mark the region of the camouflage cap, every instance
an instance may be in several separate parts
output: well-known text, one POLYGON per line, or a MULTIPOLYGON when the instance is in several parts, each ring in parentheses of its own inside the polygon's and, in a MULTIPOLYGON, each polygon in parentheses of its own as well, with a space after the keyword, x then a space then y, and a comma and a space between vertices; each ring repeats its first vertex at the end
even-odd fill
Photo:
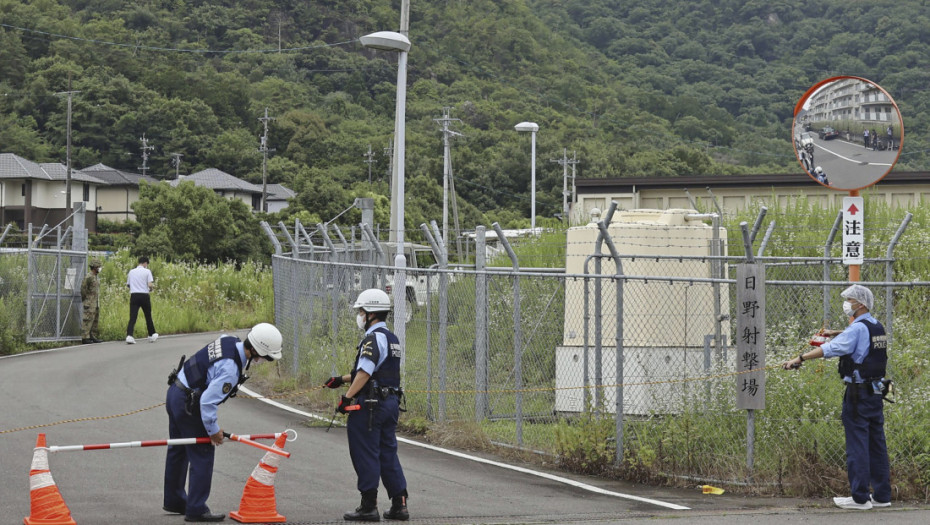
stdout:
POLYGON ((101 268, 102 264, 100 260, 98 259, 91 259, 89 263, 89 268, 93 269, 94 268, 101 268))

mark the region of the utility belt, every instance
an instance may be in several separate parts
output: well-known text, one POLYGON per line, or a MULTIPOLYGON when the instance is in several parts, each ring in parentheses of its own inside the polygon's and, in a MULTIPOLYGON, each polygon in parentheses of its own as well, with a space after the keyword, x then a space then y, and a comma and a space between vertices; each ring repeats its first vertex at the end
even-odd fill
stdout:
POLYGON ((178 375, 183 366, 186 356, 182 356, 177 368, 173 370, 169 374, 167 382, 169 386, 174 386, 181 390, 186 395, 185 412, 189 416, 193 414, 195 409, 199 403, 201 392, 198 390, 192 389, 184 385, 180 380, 178 375))
POLYGON ((370 379, 360 394, 365 397, 365 403, 372 412, 379 401, 388 399, 391 396, 396 396, 398 400, 398 407, 400 412, 406 412, 406 398, 402 387, 384 386, 380 385, 377 380, 370 379))
POLYGON ((390 396, 396 396, 399 398, 403 396, 403 389, 399 387, 376 386, 368 389, 367 396, 376 397, 382 400, 386 399, 390 396))
POLYGON ((891 379, 883 378, 867 378, 863 383, 846 383, 845 399, 849 399, 852 405, 854 417, 858 416, 858 401, 861 396, 880 396, 882 401, 886 401, 890 403, 894 403, 893 395, 894 391, 893 382, 891 379))

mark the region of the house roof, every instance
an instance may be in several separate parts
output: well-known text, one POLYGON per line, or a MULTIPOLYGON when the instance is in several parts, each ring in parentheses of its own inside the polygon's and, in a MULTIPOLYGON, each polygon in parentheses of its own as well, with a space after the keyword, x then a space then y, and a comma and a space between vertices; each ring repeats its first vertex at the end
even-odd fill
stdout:
MULTIPOLYGON (((40 166, 49 176, 51 180, 67 181, 67 166, 59 163, 41 163, 40 166)), ((107 183, 101 179, 72 168, 71 173, 72 180, 87 182, 103 185, 107 183)))
MULTIPOLYGON (((67 167, 59 163, 47 163, 39 164, 28 160, 12 153, 1 153, 0 158, 0 179, 29 179, 51 181, 67 181, 67 167)), ((106 184, 103 180, 84 173, 79 170, 71 169, 71 180, 99 184, 106 184)))
POLYGON ((150 176, 127 172, 110 167, 100 163, 92 166, 83 168, 81 171, 91 175, 104 181, 109 185, 114 186, 138 186, 141 180, 154 184, 159 180, 150 176))
POLYGON ((215 168, 210 168, 187 176, 182 175, 177 179, 170 181, 171 186, 176 186, 182 182, 187 181, 193 181, 196 185, 206 187, 215 190, 225 190, 262 194, 262 187, 250 183, 215 168))
POLYGON ((296 196, 296 193, 292 190, 280 184, 268 184, 267 187, 268 194, 267 201, 285 201, 296 196))

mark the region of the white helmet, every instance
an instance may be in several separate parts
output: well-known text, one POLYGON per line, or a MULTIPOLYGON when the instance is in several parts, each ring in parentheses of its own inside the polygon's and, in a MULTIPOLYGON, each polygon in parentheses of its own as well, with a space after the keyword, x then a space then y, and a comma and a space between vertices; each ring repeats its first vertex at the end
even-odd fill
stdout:
POLYGON ((258 355, 263 357, 268 360, 279 360, 282 356, 282 342, 283 338, 279 330, 273 325, 269 323, 259 323, 252 328, 247 337, 252 347, 258 355))
POLYGON ((391 310, 391 300, 387 293, 379 289, 368 289, 361 292, 353 305, 353 309, 363 309, 367 312, 385 312, 391 310))
POLYGON ((816 174, 822 174, 823 172, 823 170, 821 166, 817 166, 814 171, 815 171, 816 174))

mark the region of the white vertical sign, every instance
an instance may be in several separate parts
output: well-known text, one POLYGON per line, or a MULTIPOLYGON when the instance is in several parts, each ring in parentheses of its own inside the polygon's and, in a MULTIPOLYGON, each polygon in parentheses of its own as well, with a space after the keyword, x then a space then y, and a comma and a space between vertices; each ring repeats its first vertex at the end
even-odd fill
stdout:
POLYGON ((843 202, 843 264, 848 265, 861 265, 863 262, 864 240, 864 201, 862 197, 844 197, 843 202))
POLYGON ((737 264, 737 328, 738 332, 737 347, 737 375, 736 380, 737 408, 759 410, 765 408, 765 345, 766 329, 765 318, 766 314, 765 303, 765 267, 761 264, 737 264))

